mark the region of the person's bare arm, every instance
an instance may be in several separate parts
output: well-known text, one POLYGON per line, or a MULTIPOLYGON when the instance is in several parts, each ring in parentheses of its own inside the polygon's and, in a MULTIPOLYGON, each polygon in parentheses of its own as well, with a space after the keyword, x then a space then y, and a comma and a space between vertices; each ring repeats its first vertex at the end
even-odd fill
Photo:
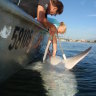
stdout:
POLYGON ((37 20, 41 23, 48 29, 50 28, 51 32, 52 33, 53 32, 54 34, 56 30, 57 31, 56 27, 51 23, 49 22, 45 16, 46 12, 44 8, 40 5, 38 5, 37 12, 37 20))
POLYGON ((57 46, 57 39, 55 35, 53 37, 53 43, 52 41, 53 45, 53 51, 52 56, 56 56, 57 46))
MULTIPOLYGON (((55 35, 54 36, 52 42, 53 47, 52 45, 53 49, 53 51, 51 55, 49 48, 48 49, 48 53, 49 57, 54 56, 56 56, 57 46, 57 39, 55 35)), ((49 37, 49 39, 48 42, 50 39, 49 37)), ((51 43, 50 42, 50 44, 51 44, 51 43)), ((49 44, 49 46, 50 46, 50 45, 49 44)))
POLYGON ((40 5, 38 5, 37 12, 37 20, 41 23, 47 28, 47 27, 52 25, 50 22, 49 23, 45 16, 46 12, 44 8, 40 5))

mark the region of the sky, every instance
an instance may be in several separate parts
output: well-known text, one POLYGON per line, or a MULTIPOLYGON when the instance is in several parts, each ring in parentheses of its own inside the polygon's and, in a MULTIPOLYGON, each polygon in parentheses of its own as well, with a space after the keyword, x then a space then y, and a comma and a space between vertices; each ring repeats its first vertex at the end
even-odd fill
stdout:
POLYGON ((49 16, 49 17, 57 19, 59 22, 63 21, 66 25, 67 26, 67 30, 65 36, 65 38, 74 39, 79 39, 92 40, 96 40, 96 0, 61 0, 61 1, 64 5, 64 10, 62 14, 61 15, 53 16, 49 16))

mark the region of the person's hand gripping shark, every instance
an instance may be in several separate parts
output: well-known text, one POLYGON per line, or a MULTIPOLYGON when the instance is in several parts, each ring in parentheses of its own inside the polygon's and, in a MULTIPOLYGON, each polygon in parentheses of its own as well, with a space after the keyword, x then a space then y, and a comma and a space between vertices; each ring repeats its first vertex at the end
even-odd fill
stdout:
MULTIPOLYGON (((59 25, 55 30, 58 30, 54 33, 54 29, 52 29, 51 30, 49 29, 49 34, 50 34, 49 39, 47 44, 47 48, 45 51, 46 54, 44 54, 45 56, 43 57, 43 61, 46 59, 46 56, 48 52, 49 58, 52 56, 52 57, 55 57, 56 56, 56 52, 57 52, 57 39, 58 39, 58 34, 64 34, 66 32, 66 25, 64 24, 64 22, 60 22, 59 25), (52 55, 51 54, 49 50, 49 47, 52 42, 52 49, 53 49, 52 55), (46 51, 47 50, 47 52, 46 51), (53 31, 52 31, 53 30, 53 31)), ((54 27, 53 27, 54 28, 54 27)))

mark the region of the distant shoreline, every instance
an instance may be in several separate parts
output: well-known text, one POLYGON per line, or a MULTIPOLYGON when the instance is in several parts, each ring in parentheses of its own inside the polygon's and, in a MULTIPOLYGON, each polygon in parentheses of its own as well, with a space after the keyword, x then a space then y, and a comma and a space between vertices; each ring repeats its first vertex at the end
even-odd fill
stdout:
POLYGON ((96 40, 90 41, 92 40, 78 40, 68 39, 60 38, 61 41, 68 42, 75 42, 88 43, 96 43, 96 40))

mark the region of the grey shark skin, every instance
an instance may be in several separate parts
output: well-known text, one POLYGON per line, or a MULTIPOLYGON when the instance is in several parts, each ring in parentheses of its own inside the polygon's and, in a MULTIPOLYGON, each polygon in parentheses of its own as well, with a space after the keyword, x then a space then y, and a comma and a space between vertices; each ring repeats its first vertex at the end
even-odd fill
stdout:
POLYGON ((91 49, 91 47, 90 47, 84 51, 80 53, 75 56, 68 58, 64 59, 66 60, 63 59, 59 56, 52 57, 47 59, 46 62, 50 63, 51 65, 55 65, 62 64, 63 63, 65 67, 65 68, 70 69, 72 69, 77 63, 78 65, 78 61, 79 63, 84 57, 85 59, 85 55, 86 57, 91 49))

